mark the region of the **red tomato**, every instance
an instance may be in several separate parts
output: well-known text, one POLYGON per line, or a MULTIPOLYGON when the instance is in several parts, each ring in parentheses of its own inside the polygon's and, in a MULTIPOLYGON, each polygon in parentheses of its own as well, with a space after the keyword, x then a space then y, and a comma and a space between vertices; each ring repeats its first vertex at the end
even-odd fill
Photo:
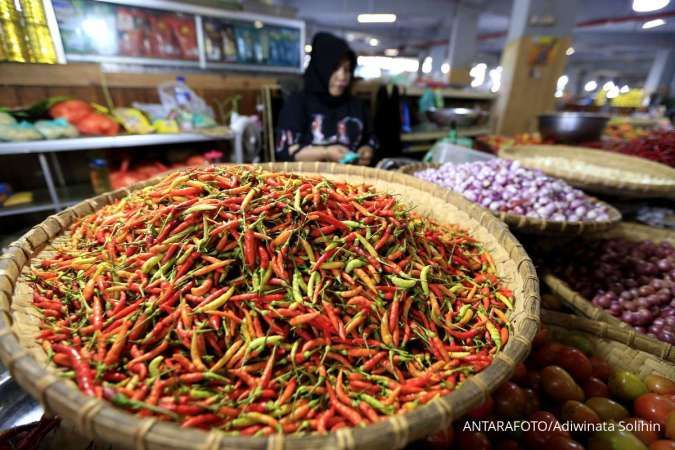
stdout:
POLYGON ((602 381, 598 378, 591 376, 582 384, 582 388, 587 398, 596 397, 609 397, 609 390, 607 385, 602 381))
POLYGON ((533 389, 525 388, 523 391, 526 400, 525 411, 525 415, 528 416, 540 409, 540 403, 539 398, 533 389))
POLYGON ((521 362, 515 367, 514 372, 510 380, 520 385, 526 382, 527 378, 527 369, 524 363, 521 362))
POLYGON ((666 396, 651 393, 647 393, 634 400, 634 410, 636 415, 644 419, 658 423, 665 427, 668 415, 675 409, 675 404, 671 399, 666 396))
POLYGON ((613 372, 613 370, 609 364, 605 361, 595 356, 590 356, 589 360, 592 366, 592 376, 593 376, 605 382, 606 383, 609 379, 613 372))
POLYGON ((497 446, 498 450, 523 450, 523 449, 517 441, 512 439, 507 439, 499 442, 497 446))
POLYGON ((669 414, 667 418, 666 425, 665 435, 670 439, 675 440, 675 411, 674 411, 669 414))
POLYGON ((645 377, 644 381, 646 385, 650 392, 665 395, 670 395, 675 394, 675 382, 671 381, 671 380, 661 376, 652 374, 645 377))
POLYGON ((557 342, 549 342, 536 351, 533 356, 533 360, 538 366, 543 367, 547 366, 554 365, 560 351, 562 350, 564 346, 557 342))
POLYGON ((659 434, 656 430, 655 424, 651 423, 639 418, 633 417, 625 420, 626 428, 630 432, 646 445, 649 446, 653 442, 659 440, 659 434))
POLYGON ((475 408, 467 413, 467 416, 473 419, 484 419, 492 413, 494 402, 491 396, 488 396, 485 402, 475 408))
POLYGON ((535 391, 535 392, 539 390, 541 378, 541 375, 539 371, 531 370, 532 371, 528 371, 527 378, 525 385, 535 391))
POLYGON ((555 429, 553 428, 558 421, 552 413, 545 411, 537 411, 530 416, 528 420, 537 422, 538 421, 545 422, 549 424, 547 428, 552 431, 540 431, 541 426, 533 427, 528 431, 523 433, 523 441, 531 450, 539 450, 543 448, 551 438, 555 436, 570 437, 569 433, 559 428, 555 429))
POLYGON ((49 111, 50 115, 54 118, 65 118, 70 124, 76 124, 83 118, 94 111, 90 104, 81 100, 67 100, 58 103, 51 107, 49 111))
POLYGON ((567 437, 561 436, 553 436, 546 443, 546 450, 584 450, 584 446, 572 439, 567 437))
POLYGON ((424 442, 424 447, 428 449, 435 450, 444 450, 448 449, 452 447, 454 434, 454 430, 452 425, 445 430, 434 434, 427 437, 424 442))
POLYGON ((653 442, 649 447, 649 450, 675 450, 675 441, 669 440, 661 440, 653 442))
POLYGON ((524 413, 526 405, 526 398, 522 389, 515 383, 508 381, 501 385, 493 394, 494 400, 494 410, 497 415, 508 418, 516 418, 521 417, 524 413))
POLYGON ((558 366, 546 366, 541 372, 541 386, 542 390, 550 398, 561 403, 570 400, 583 401, 585 397, 583 391, 575 382, 568 372, 558 366))
POLYGON ((590 377, 593 369, 589 358, 582 352, 576 348, 565 346, 559 350, 556 361, 558 365, 567 371, 578 382, 582 382, 590 377))
POLYGON ((481 432, 463 431, 458 431, 456 434, 456 447, 460 449, 485 450, 491 450, 492 446, 489 440, 485 434, 481 432))
POLYGON ((541 325, 534 338, 532 344, 535 349, 542 346, 550 341, 550 335, 547 328, 543 325, 541 325))

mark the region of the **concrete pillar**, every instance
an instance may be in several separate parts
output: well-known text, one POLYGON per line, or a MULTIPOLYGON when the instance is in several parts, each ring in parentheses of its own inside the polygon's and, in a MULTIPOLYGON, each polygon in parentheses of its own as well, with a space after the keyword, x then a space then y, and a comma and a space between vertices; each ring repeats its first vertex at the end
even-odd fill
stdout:
POLYGON ((649 98, 650 94, 657 93, 664 95, 668 95, 675 71, 675 50, 666 48, 658 50, 655 57, 644 85, 645 98, 649 98))
POLYGON ((446 77, 442 72, 442 67, 443 63, 447 61, 447 55, 448 45, 437 45, 430 48, 430 55, 432 59, 432 70, 430 75, 435 79, 440 80, 444 79, 446 77))
POLYGON ((476 56, 477 50, 477 38, 479 10, 469 6, 460 3, 456 5, 455 14, 452 23, 447 55, 450 68, 447 79, 450 84, 463 85, 469 85, 471 80, 469 74, 471 66, 476 56))
POLYGON ((563 74, 567 59, 565 52, 571 44, 571 36, 575 24, 577 0, 514 0, 506 46, 502 52, 501 65, 503 69, 500 95, 495 105, 498 133, 509 135, 522 132, 535 131, 537 115, 553 109, 555 102, 554 95, 558 78, 563 74))

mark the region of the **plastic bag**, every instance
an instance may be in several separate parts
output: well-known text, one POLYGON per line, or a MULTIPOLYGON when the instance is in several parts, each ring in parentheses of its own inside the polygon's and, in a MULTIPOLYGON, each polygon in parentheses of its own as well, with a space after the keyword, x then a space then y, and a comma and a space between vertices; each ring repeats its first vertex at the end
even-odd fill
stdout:
POLYGON ((140 110, 133 108, 115 108, 113 111, 114 116, 120 121, 127 132, 137 134, 146 134, 154 132, 154 128, 152 127, 147 119, 140 110))
POLYGON ((16 124, 16 121, 13 116, 5 112, 0 111, 0 125, 12 125, 16 124))
POLYGON ((12 125, 0 125, 0 141, 22 142, 25 141, 38 140, 42 139, 42 136, 33 125, 27 122, 22 122, 12 125))
POLYGON ((40 134, 46 139, 71 138, 77 137, 79 134, 76 128, 72 125, 64 118, 61 118, 53 120, 40 120, 35 123, 35 127, 40 134))
MULTIPOLYGON (((172 111, 177 110, 179 106, 176 100, 175 92, 176 84, 173 80, 159 85, 158 90, 160 101, 165 111, 172 111)), ((212 118, 215 117, 213 110, 206 103, 203 99, 196 94, 193 90, 186 86, 184 87, 190 94, 189 109, 193 114, 199 114, 208 116, 212 118)))

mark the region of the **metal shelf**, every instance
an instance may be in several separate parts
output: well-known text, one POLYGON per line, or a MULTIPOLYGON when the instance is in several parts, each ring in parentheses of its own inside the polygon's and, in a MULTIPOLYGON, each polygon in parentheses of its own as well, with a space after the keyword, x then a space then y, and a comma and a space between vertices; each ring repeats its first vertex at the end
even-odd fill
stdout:
MULTIPOLYGON (((446 137, 450 131, 450 129, 441 129, 437 130, 406 133, 401 134, 401 142, 412 142, 432 140, 437 140, 446 137)), ((458 135, 462 137, 469 137, 481 135, 490 134, 491 128, 487 126, 481 126, 477 127, 459 128, 458 135)))
POLYGON ((44 153, 81 150, 110 149, 173 144, 230 140, 236 139, 232 132, 219 136, 206 135, 197 133, 126 135, 103 137, 86 137, 22 142, 0 143, 0 155, 44 153))
POLYGON ((89 184, 78 185, 62 187, 56 187, 56 191, 60 200, 58 204, 54 204, 51 200, 47 189, 39 189, 33 191, 33 202, 9 207, 0 207, 0 217, 4 217, 37 212, 50 211, 56 211, 73 205, 85 199, 94 195, 92 188, 89 184))

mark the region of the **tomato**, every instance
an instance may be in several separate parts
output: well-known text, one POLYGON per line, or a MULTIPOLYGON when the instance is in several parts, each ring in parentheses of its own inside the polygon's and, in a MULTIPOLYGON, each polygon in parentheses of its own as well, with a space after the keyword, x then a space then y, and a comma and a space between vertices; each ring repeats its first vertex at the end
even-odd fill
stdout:
POLYGON ((665 435, 670 439, 675 440, 675 411, 672 411, 668 416, 666 422, 666 426, 665 435))
POLYGON ((559 427, 554 426, 559 423, 555 416, 549 412, 545 411, 538 411, 529 416, 528 420, 535 422, 544 422, 548 424, 545 431, 543 426, 532 426, 531 429, 523 433, 523 441, 530 449, 535 450, 542 449, 553 436, 570 437, 569 433, 563 430, 559 427))
POLYGON ((65 118, 70 124, 76 124, 83 118, 94 111, 93 107, 85 101, 73 99, 60 102, 51 107, 49 111, 50 115, 54 118, 65 118))
POLYGON ((533 389, 526 388, 522 390, 526 400, 524 413, 527 417, 532 414, 536 411, 540 409, 540 403, 539 398, 533 389))
POLYGON ((563 345, 557 342, 549 342, 536 351, 532 357, 532 359, 538 367, 543 367, 555 364, 558 354, 564 347, 563 345))
POLYGON ((501 385, 493 394, 494 400, 494 410, 497 415, 508 418, 516 418, 521 417, 524 413, 526 405, 526 398, 521 388, 515 383, 508 381, 501 385))
POLYGON ((530 370, 527 374, 525 386, 529 387, 535 391, 539 391, 541 379, 541 375, 539 371, 534 370, 530 370))
POLYGON ((527 369, 524 363, 520 362, 522 363, 517 364, 511 377, 511 381, 521 385, 525 383, 527 379, 527 369))
POLYGON ((98 113, 90 113, 79 120, 76 126, 81 133, 87 135, 102 135, 109 136, 116 135, 119 131, 119 124, 105 115, 98 113))
POLYGON ((584 447, 578 442, 570 438, 562 436, 554 436, 546 442, 546 450, 584 450, 584 447))
POLYGON ((675 403, 670 398, 656 394, 651 393, 647 393, 634 400, 634 411, 638 417, 661 424, 662 426, 666 426, 667 417, 675 408, 675 403))
POLYGON ((613 431, 595 431, 588 442, 588 450, 647 450, 647 447, 636 437, 632 433, 616 429, 613 431))
POLYGON ((578 349, 590 357, 594 352, 594 347, 592 343, 584 336, 580 334, 573 333, 564 337, 563 342, 568 345, 578 349))
POLYGON ((675 441, 669 440, 660 440, 653 443, 649 446, 649 450, 675 450, 675 441))
POLYGON ((463 431, 458 431, 455 436, 456 446, 457 448, 464 449, 487 450, 491 450, 492 446, 489 440, 485 434, 481 432, 463 431))
POLYGON ((570 400, 584 401, 584 392, 574 381, 568 372, 558 366, 546 366, 541 372, 541 388, 550 398, 559 402, 564 402, 570 400))
POLYGON ((645 377, 644 381, 646 385, 648 390, 655 393, 665 395, 670 395, 675 394, 675 382, 661 376, 652 374, 645 377))
POLYGON ((588 407, 595 411, 601 419, 605 421, 610 420, 618 421, 627 418, 629 415, 628 411, 623 406, 616 402, 607 398, 599 397, 594 397, 587 400, 585 403, 588 407))
POLYGON ((589 360, 592 366, 592 376, 593 376, 605 382, 607 382, 612 374, 613 370, 609 364, 605 361, 597 357, 591 356, 589 360))
POLYGON ((523 450, 523 449, 518 442, 518 441, 511 439, 507 439, 505 440, 499 441, 497 448, 500 450, 523 450))
POLYGON ((583 383, 582 388, 587 398, 594 397, 609 397, 609 390, 606 384, 598 378, 591 376, 583 383))
POLYGON ((445 430, 434 434, 427 437, 424 442, 424 447, 428 449, 435 450, 445 450, 451 448, 453 443, 454 431, 452 425, 445 430))
POLYGON ((592 374, 592 366, 590 360, 583 352, 576 348, 570 347, 563 347, 558 353, 556 361, 556 364, 566 370, 576 381, 581 382, 589 378, 592 374))
POLYGON ((621 370, 614 373, 610 378, 608 385, 611 395, 621 400, 631 401, 648 392, 646 386, 638 376, 628 371, 621 370))
POLYGON ((626 420, 625 423, 626 430, 631 432, 633 434, 642 442, 646 445, 649 445, 653 442, 659 439, 659 434, 657 430, 658 425, 651 423, 639 418, 632 417, 626 420))
POLYGON ((467 417, 475 419, 484 419, 492 413, 494 405, 494 401, 491 396, 488 395, 487 400, 467 413, 467 417))
POLYGON ((545 326, 541 325, 534 338, 532 344, 534 349, 541 347, 546 344, 550 341, 550 335, 548 330, 545 326))
POLYGON ((571 421, 577 423, 600 423, 601 421, 597 413, 589 407, 578 401, 571 400, 564 403, 561 410, 560 419, 563 421, 571 421))

